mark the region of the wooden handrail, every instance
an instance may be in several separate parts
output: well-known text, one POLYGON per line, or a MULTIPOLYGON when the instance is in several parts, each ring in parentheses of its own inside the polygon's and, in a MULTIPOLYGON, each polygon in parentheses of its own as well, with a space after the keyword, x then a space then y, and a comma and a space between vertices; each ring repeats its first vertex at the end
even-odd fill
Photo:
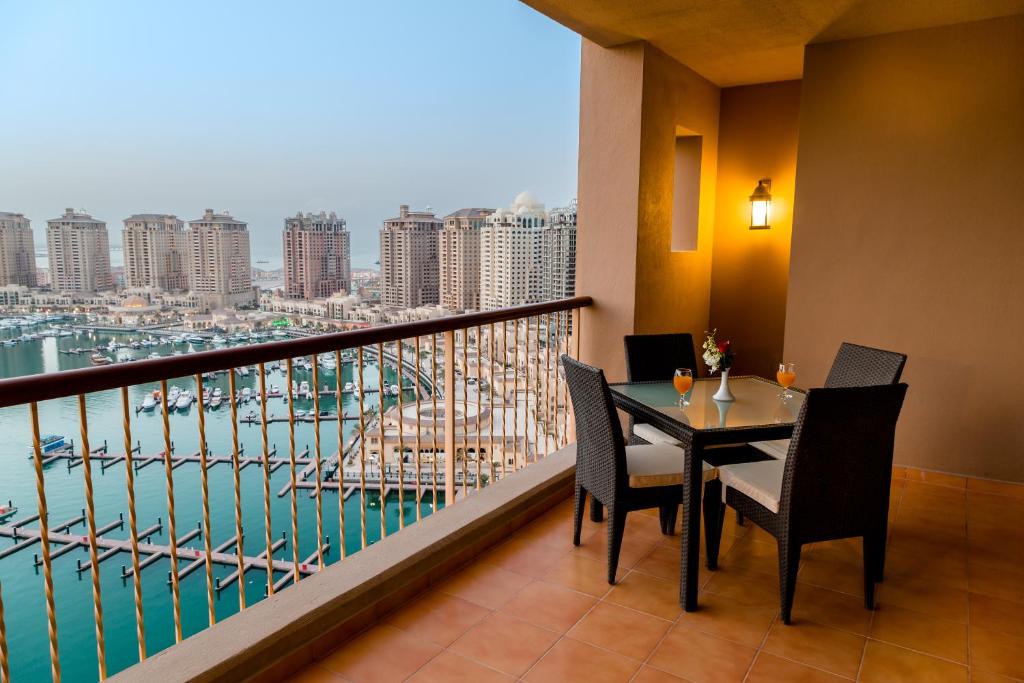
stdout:
POLYGON ((568 311, 593 305, 591 297, 579 297, 406 323, 402 323, 234 348, 205 351, 184 355, 19 377, 0 380, 0 408, 140 384, 263 363, 424 336, 562 311, 568 311))

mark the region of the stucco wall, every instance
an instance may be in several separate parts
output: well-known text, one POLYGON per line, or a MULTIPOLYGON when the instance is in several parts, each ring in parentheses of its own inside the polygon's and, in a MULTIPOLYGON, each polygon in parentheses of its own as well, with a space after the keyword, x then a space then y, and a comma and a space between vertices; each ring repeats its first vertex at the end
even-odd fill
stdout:
POLYGON ((711 271, 710 326, 719 328, 720 334, 732 340, 737 353, 734 373, 773 377, 783 354, 787 290, 797 156, 800 81, 786 82, 722 89, 721 98, 713 258, 711 271), (750 230, 750 195, 762 176, 772 179, 770 230, 750 230))
POLYGON ((1024 423, 1021 398, 1024 387, 1024 232, 1021 185, 1024 175, 1024 17, 1009 18, 811 46, 807 48, 800 111, 799 156, 784 355, 799 364, 798 383, 804 387, 822 382, 839 342, 847 340, 903 351, 910 355, 904 379, 911 385, 898 434, 897 463, 977 476, 1024 482, 1024 423))
POLYGON ((584 360, 603 367, 611 380, 625 378, 622 341, 623 334, 686 330, 699 334, 707 327, 708 314, 717 150, 718 88, 643 42, 606 50, 584 39, 582 53, 579 182, 579 219, 577 291, 594 297, 596 305, 582 312, 581 356, 584 360), (692 252, 671 251, 672 199, 676 133, 679 129, 703 136, 698 249, 692 252))

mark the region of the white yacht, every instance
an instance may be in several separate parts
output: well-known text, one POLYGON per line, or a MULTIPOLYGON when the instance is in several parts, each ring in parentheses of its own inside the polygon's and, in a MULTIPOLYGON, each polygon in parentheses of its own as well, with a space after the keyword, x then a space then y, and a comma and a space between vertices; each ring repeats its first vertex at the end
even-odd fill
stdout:
POLYGON ((191 407, 193 400, 193 396, 191 391, 185 390, 180 393, 175 402, 175 409, 183 411, 187 410, 191 407))
POLYGON ((154 410, 156 405, 156 401, 155 397, 151 394, 147 394, 144 399, 141 408, 145 411, 150 411, 154 410))

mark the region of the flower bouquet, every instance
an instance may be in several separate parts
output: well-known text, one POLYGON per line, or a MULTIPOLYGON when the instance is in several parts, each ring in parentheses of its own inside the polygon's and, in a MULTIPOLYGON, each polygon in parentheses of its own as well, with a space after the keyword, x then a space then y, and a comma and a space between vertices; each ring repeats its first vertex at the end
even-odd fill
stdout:
POLYGON ((710 333, 706 333, 706 337, 702 347, 704 351, 703 358, 708 367, 711 374, 721 369, 722 373, 720 388, 712 398, 721 401, 731 401, 735 400, 728 386, 728 377, 734 358, 730 340, 717 341, 717 328, 710 333))

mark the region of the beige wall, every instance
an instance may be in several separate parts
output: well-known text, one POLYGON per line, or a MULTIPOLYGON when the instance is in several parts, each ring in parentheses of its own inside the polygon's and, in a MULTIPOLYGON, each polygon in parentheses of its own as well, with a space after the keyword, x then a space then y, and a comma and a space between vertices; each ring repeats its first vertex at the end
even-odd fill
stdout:
POLYGON ((704 331, 708 321, 719 91, 715 86, 648 45, 639 42, 609 50, 583 39, 582 55, 579 178, 579 218, 577 292, 594 297, 595 305, 582 313, 581 358, 604 368, 611 380, 624 379, 623 334, 683 330, 704 331), (672 199, 676 133, 680 128, 703 137, 698 249, 692 253, 671 251, 672 199))
POLYGON ((1021 187, 1024 177, 1024 17, 1009 18, 807 47, 801 99, 797 185, 786 329, 785 357, 799 364, 798 383, 804 387, 822 382, 839 342, 847 340, 903 351, 910 355, 904 379, 911 385, 898 434, 897 463, 977 476, 1024 481, 1024 356, 1021 352, 1024 335, 1024 225, 1021 220, 1021 187))
POLYGON ((790 248, 797 155, 800 81, 785 82, 723 89, 721 95, 713 257, 711 270, 710 327, 718 328, 721 335, 732 340, 737 353, 734 373, 774 377, 778 362, 782 361, 790 248), (750 195, 762 176, 772 179, 770 230, 750 230, 750 195))

